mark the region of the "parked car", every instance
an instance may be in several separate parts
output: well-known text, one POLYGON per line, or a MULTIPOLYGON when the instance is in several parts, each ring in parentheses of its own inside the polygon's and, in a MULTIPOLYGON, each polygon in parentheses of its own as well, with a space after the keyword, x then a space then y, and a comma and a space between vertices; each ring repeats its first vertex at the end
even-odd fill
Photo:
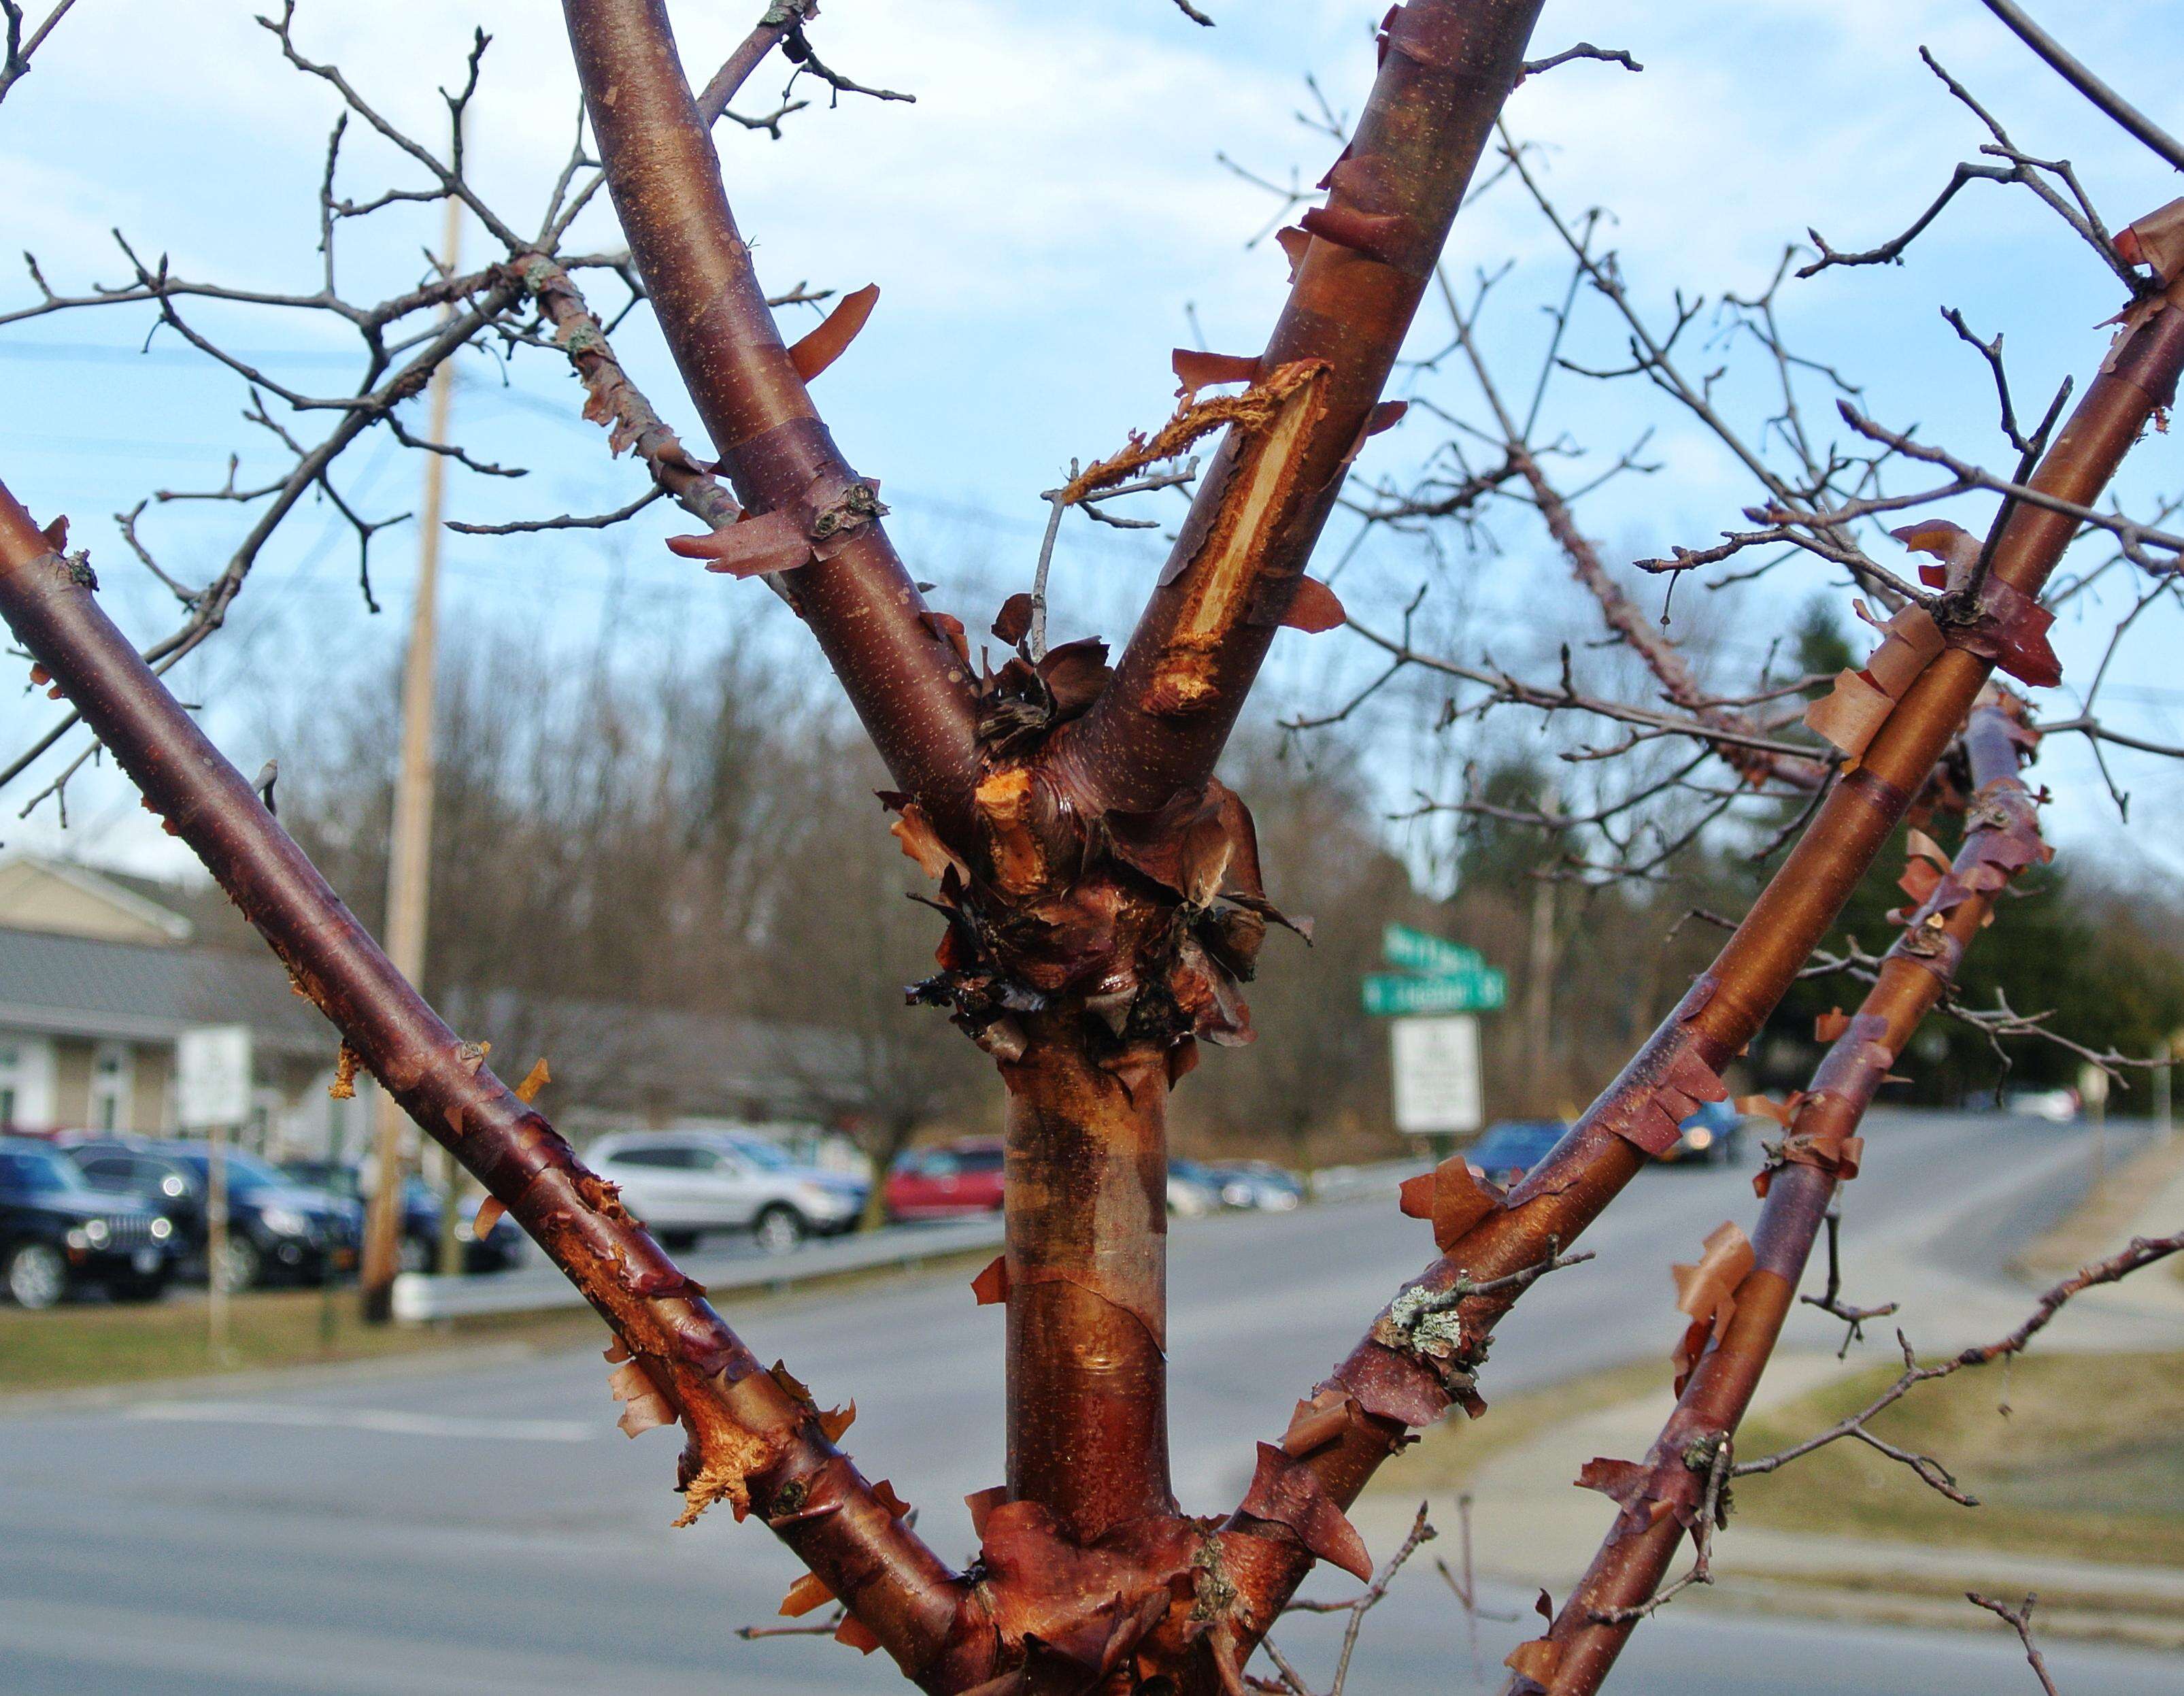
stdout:
POLYGON ((0 1136, 0 1285, 19 1306, 31 1309, 50 1308, 74 1288, 98 1285, 116 1301, 151 1301, 164 1294, 174 1275, 177 1250, 173 1223, 150 1208, 92 1190, 70 1160, 43 1142, 26 1138, 0 1136))
POLYGON ((1559 1119, 1504 1120, 1492 1124, 1464 1153, 1468 1163, 1499 1185, 1513 1185, 1550 1152, 1568 1131, 1568 1124, 1559 1119))
POLYGON ((2046 1090, 2020 1090, 2008 1092, 2004 1100, 2005 1110, 2011 1114, 2038 1118, 2056 1124, 2073 1124, 2079 1117, 2081 1103, 2077 1091, 2067 1087, 2046 1090))
POLYGON ((1217 1186, 1221 1201, 1225 1207, 1234 1209, 1288 1211, 1295 1209, 1303 1201, 1303 1183, 1293 1174, 1268 1161, 1256 1160, 1236 1163, 1225 1163, 1207 1167, 1206 1173, 1217 1186))
POLYGON ((1665 1163, 1736 1164, 1741 1155, 1744 1119, 1730 1102, 1705 1102, 1680 1124, 1678 1141, 1660 1158, 1665 1163))
POLYGON ((761 1250, 784 1252, 810 1236, 851 1230, 861 1213, 869 1185, 860 1180, 800 1163, 779 1146, 761 1137, 733 1131, 697 1130, 611 1134, 593 1143, 588 1156, 595 1171, 620 1187, 624 1203, 671 1248, 690 1247, 706 1232, 749 1230, 761 1250))
MULTIPOLYGON (((432 1186, 414 1174, 404 1179, 398 1252, 399 1270, 433 1273, 440 1264, 440 1194, 432 1186)), ((505 1215, 495 1221, 482 1241, 476 1236, 474 1227, 475 1205, 466 1205, 454 1228, 457 1240, 462 1246, 462 1270, 471 1275, 509 1269, 521 1261, 526 1240, 521 1228, 505 1215)), ((280 1169, 296 1181, 350 1198, 368 1208, 357 1169, 330 1160, 282 1162, 280 1169)))
MULTIPOLYGON (((320 1284, 356 1267, 361 1237, 362 1208, 351 1199, 300 1184, 248 1151, 230 1148, 224 1152, 228 1216, 226 1256, 220 1267, 202 1266, 204 1275, 231 1293, 280 1280, 320 1284)), ((210 1152, 204 1141, 164 1139, 98 1139, 71 1146, 67 1152, 93 1190, 135 1198, 167 1218, 186 1257, 202 1263, 208 1254, 210 1152)))
POLYGON ((898 1219, 934 1219, 994 1212, 1002 1208, 1004 1197, 1004 1145, 996 1139, 972 1139, 905 1152, 896 1160, 886 1180, 884 1194, 889 1217, 898 1219))
POLYGON ((1170 1159, 1167 1186, 1167 1211, 1179 1217, 1200 1217, 1219 1211, 1223 1205, 1220 1183, 1207 1168, 1192 1160, 1170 1159))

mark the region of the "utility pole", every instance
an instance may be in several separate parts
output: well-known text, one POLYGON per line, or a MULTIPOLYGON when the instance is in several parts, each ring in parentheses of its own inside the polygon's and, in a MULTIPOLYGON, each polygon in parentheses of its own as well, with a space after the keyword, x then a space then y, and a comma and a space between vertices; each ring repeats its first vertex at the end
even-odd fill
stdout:
MULTIPOLYGON (((426 458, 417 579, 403 677, 400 758, 394 801, 386 919, 386 951, 397 968, 413 985, 424 982, 434 785, 433 721, 437 658, 437 589, 446 457, 429 452, 426 458)), ((392 1319, 392 1286, 398 1264, 404 1174, 402 1147, 405 1116, 391 1093, 382 1088, 376 1095, 376 1135, 377 1175, 368 1217, 360 1280, 364 1319, 380 1325, 392 1319)), ((427 440, 437 445, 447 441, 454 366, 450 356, 432 374, 427 440)), ((459 264, 462 203, 452 194, 446 200, 443 249, 444 269, 452 276, 459 264)), ((450 1225, 454 1204, 451 1184, 442 1206, 450 1225)), ((453 314, 451 304, 442 309, 443 320, 453 314)))
POLYGON ((1525 990, 1525 1042, 1528 1098, 1540 1112, 1552 1112, 1556 1106, 1547 1093, 1552 1088, 1552 994, 1557 964, 1557 883, 1543 877, 1534 879, 1525 990))

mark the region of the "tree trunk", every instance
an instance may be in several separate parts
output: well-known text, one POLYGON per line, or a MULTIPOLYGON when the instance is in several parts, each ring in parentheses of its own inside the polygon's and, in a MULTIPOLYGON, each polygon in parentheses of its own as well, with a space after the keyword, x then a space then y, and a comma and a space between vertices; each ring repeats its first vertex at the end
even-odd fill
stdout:
POLYGON ((1024 1058, 1002 1068, 1008 1090, 1006 1197, 1008 1477, 1011 1497, 1046 1504, 1083 1543, 1127 1521, 1176 1511, 1169 1484, 1165 1365, 1166 1104, 1168 1085, 1164 1055, 1152 1048, 1126 1049, 1095 1058, 1084 1039, 1081 1013, 1064 1013, 1033 1023, 1024 1058))

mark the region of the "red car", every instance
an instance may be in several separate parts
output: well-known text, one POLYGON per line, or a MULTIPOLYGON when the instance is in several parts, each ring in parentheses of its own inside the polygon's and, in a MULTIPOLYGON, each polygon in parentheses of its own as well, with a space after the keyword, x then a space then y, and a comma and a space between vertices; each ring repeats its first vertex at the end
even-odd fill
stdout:
POLYGON ((889 1217, 899 1219, 933 1219, 998 1211, 1004 1198, 1004 1148, 999 1140, 968 1140, 908 1152, 898 1158, 885 1183, 885 1200, 889 1217))

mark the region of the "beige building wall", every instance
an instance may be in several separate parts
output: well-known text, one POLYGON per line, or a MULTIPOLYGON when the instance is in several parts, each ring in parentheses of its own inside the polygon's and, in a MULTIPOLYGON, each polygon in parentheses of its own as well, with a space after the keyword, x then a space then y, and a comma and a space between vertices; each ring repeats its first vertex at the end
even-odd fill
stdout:
POLYGON ((190 927, 177 917, 118 890, 105 893, 29 858, 0 861, 0 926, 137 944, 165 945, 187 939, 190 927))
POLYGON ((54 1082, 53 1107, 54 1123, 61 1128, 83 1128, 88 1124, 91 1071, 94 1044, 87 1040, 63 1036, 54 1038, 54 1082))
POLYGON ((173 1129, 170 1110, 175 1068, 172 1046, 139 1044, 134 1049, 135 1073, 129 1128, 142 1134, 159 1134, 173 1129))

